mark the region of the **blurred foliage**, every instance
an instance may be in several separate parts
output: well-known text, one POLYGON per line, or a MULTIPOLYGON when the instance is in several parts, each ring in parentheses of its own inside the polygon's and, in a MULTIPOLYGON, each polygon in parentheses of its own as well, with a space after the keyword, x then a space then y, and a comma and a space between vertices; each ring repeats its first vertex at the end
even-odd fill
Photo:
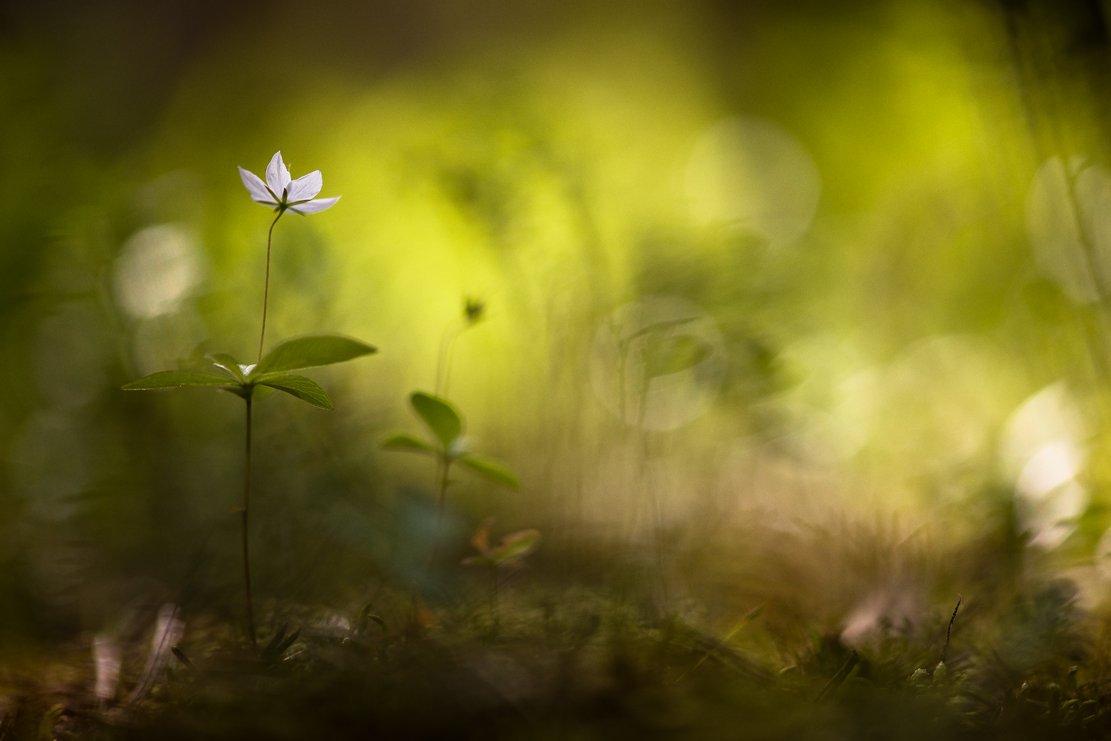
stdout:
MULTIPOLYGON (((209 352, 248 358, 257 337, 267 217, 245 194, 234 167, 255 169, 279 147, 297 172, 319 167, 337 206, 312 220, 289 216, 275 237, 269 328, 274 342, 325 331, 365 339, 381 349, 375 363, 317 372, 336 409, 326 413, 273 393, 256 410, 257 587, 276 626, 287 612, 354 614, 376 593, 410 587, 436 525, 436 484, 419 458, 380 451, 384 433, 407 426, 406 393, 438 384, 443 347, 452 347, 450 398, 467 411, 468 437, 517 475, 519 494, 461 475, 448 499, 433 612, 452 614, 471 591, 467 536, 491 515, 507 533, 537 528, 545 540, 529 558, 542 599, 570 606, 517 639, 548 646, 535 668, 520 645, 492 660, 554 681, 526 702, 497 703, 489 722, 545 718, 571 694, 597 734, 633 717, 658 730, 695 719, 712 733, 719 708, 739 702, 758 737, 829 725, 849 733, 861 711, 881 730, 909 712, 927 736, 951 729, 1105 731, 1107 586, 1111 573, 1108 447, 1111 253, 1111 58, 1103 3, 1035 0, 857 3, 371 1, 310 10, 295 2, 80 3, 0 3, 0 460, 0 736, 66 710, 87 687, 91 636, 109 636, 134 665, 158 605, 181 607, 186 653, 233 642, 239 571, 234 550, 242 426, 237 410, 206 393, 124 395, 122 385, 160 369, 197 367, 209 352), (968 641, 939 678, 933 653, 958 593, 968 641), (708 655, 716 673, 678 691, 656 669, 690 667, 708 655), (795 715, 766 711, 822 692, 835 699, 795 715), (758 605, 761 629, 718 640, 758 605), (602 606, 569 605, 559 590, 586 589, 602 606), (578 637, 590 624, 610 632, 600 644, 578 637), (694 640, 669 619, 713 637, 694 640), (770 672, 775 688, 750 692, 770 672)), ((302 639, 321 697, 387 692, 421 705, 417 678, 441 645, 401 640, 405 619, 383 619, 389 638, 302 639), (351 649, 379 657, 348 680, 351 649)), ((247 691, 223 677, 184 690, 223 719, 247 691)), ((482 638, 457 634, 440 691, 470 683, 475 664, 458 657, 482 638)), ((507 635, 530 593, 498 608, 507 635)), ((287 699, 258 690, 262 717, 287 699)))

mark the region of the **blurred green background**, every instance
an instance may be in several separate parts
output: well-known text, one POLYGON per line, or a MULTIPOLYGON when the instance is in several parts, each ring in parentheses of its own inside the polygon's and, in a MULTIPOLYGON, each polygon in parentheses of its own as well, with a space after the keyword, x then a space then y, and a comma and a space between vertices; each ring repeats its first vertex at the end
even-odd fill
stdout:
MULTIPOLYGON (((1102 4, 1022 2, 801 3, 751 2, 353 2, 317 6, 292 2, 52 2, 0 5, 0 652, 101 628, 141 600, 191 601, 235 614, 242 410, 231 396, 210 393, 124 394, 119 386, 145 373, 195 364, 208 351, 249 357, 257 341, 268 213, 248 198, 235 166, 259 173, 279 148, 296 177, 318 168, 339 205, 321 215, 284 217, 275 231, 269 340, 334 331, 377 344, 380 355, 315 372, 338 408, 327 414, 275 394, 257 408, 255 551, 260 594, 338 606, 408 574, 425 550, 435 482, 424 460, 378 450, 387 432, 419 430, 405 403, 409 390, 434 388, 442 346, 462 328, 465 300, 484 302, 484 319, 455 338, 447 394, 463 409, 474 445, 520 475, 521 492, 505 492, 462 474, 449 496, 453 538, 462 554, 468 532, 492 514, 501 529, 538 526, 546 538, 538 563, 563 564, 567 579, 597 575, 583 544, 605 542, 624 558, 677 568, 672 594, 705 578, 722 601, 758 566, 740 552, 808 547, 815 572, 830 554, 794 537, 802 523, 842 523, 948 554, 973 543, 988 564, 1024 554, 1073 576, 1095 602, 1111 574, 1106 485, 1111 249, 1107 29, 1102 4)), ((929 584, 911 571, 882 578, 929 584)))

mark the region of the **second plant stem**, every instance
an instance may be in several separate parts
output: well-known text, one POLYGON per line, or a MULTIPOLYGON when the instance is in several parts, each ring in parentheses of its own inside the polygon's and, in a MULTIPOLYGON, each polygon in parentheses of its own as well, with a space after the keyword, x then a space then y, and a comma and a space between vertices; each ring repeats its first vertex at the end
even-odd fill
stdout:
POLYGON ((252 414, 252 398, 249 393, 245 398, 246 408, 245 458, 243 499, 241 511, 241 534, 248 635, 252 648, 257 648, 253 608, 249 551, 249 510, 251 486, 252 414))
POLYGON ((449 485, 449 476, 451 461, 445 456, 440 457, 439 466, 439 492, 436 521, 432 539, 432 544, 426 561, 426 572, 430 574, 435 558, 443 524, 444 508, 447 489, 449 485))

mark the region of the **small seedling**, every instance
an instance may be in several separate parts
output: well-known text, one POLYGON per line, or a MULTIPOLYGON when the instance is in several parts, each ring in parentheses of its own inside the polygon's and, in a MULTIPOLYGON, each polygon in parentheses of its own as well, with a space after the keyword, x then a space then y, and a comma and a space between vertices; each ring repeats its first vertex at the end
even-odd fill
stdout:
POLYGON ((503 536, 497 545, 491 547, 489 541, 494 518, 487 518, 472 537, 471 543, 479 555, 469 557, 463 560, 463 565, 484 567, 488 569, 491 575, 491 591, 490 606, 492 623, 497 624, 497 602, 499 589, 501 582, 501 572, 521 565, 524 559, 538 548, 541 538, 540 530, 526 529, 513 532, 503 536))
POLYGON ((494 483, 516 490, 520 485, 515 475, 501 464, 470 452, 464 434, 464 422, 462 416, 452 403, 442 397, 419 391, 411 394, 410 402, 413 409, 432 435, 431 441, 407 434, 397 434, 390 437, 381 444, 383 449, 418 453, 432 457, 437 462, 437 483, 438 495, 436 528, 427 563, 429 569, 435 557, 439 533, 441 527, 447 490, 451 483, 450 473, 453 465, 458 464, 494 483))

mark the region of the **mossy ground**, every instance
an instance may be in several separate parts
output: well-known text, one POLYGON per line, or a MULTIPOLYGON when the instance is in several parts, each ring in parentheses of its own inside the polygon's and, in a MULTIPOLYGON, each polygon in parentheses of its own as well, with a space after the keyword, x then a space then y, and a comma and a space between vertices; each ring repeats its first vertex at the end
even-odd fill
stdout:
POLYGON ((123 650, 119 685, 110 701, 94 699, 95 672, 87 637, 3 672, 0 738, 116 739, 493 738, 566 739, 659 738, 807 739, 1106 738, 1111 734, 1111 675, 1105 646, 1109 616, 1078 607, 1075 586, 1060 578, 1032 578, 986 605, 969 594, 961 611, 940 608, 913 625, 882 624, 850 645, 844 634, 777 608, 774 596, 742 614, 714 608, 712 595, 673 588, 666 604, 655 585, 580 583, 541 565, 505 583, 494 602, 485 575, 472 573, 433 597, 415 598, 410 590, 387 585, 348 609, 294 606, 273 600, 262 609, 259 649, 249 648, 236 621, 201 609, 180 611, 185 630, 148 688, 137 693, 150 647, 150 631, 123 650))

